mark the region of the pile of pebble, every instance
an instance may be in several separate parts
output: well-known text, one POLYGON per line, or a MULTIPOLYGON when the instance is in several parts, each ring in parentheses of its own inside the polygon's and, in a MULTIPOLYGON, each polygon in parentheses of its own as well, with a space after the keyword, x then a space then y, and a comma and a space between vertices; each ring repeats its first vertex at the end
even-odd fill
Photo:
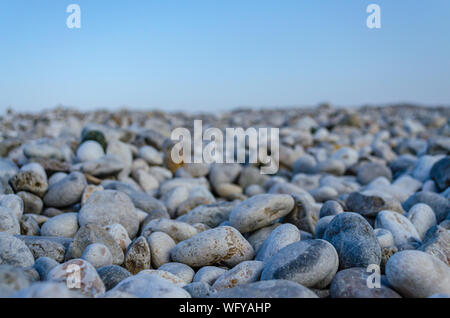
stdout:
POLYGON ((334 108, 324 105, 314 109, 236 110, 219 114, 199 114, 121 111, 114 112, 100 111, 83 113, 61 108, 34 114, 20 114, 10 111, 0 118, 0 297, 247 297, 339 298, 344 297, 450 297, 450 108, 424 108, 412 106, 348 109, 334 108), (177 126, 192 129, 194 119, 202 119, 204 127, 278 127, 280 131, 280 170, 274 175, 260 174, 260 164, 175 164, 170 155, 173 144, 169 135, 177 126))

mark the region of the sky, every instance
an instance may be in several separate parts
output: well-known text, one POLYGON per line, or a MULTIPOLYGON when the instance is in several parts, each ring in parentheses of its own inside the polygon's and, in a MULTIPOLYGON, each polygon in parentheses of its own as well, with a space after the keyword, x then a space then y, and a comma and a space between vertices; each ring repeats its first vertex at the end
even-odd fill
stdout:
POLYGON ((38 111, 61 105, 86 110, 105 108, 157 109, 169 111, 219 111, 240 107, 268 107, 313 106, 323 102, 338 106, 372 105, 407 102, 428 105, 450 105, 450 0, 371 0, 157 0, 0 0, 0 114, 9 108, 19 111, 38 111), (374 3, 381 7, 381 29, 370 29, 366 27, 367 6, 374 3), (65 23, 69 14, 65 10, 72 3, 81 7, 81 29, 69 29, 65 23))

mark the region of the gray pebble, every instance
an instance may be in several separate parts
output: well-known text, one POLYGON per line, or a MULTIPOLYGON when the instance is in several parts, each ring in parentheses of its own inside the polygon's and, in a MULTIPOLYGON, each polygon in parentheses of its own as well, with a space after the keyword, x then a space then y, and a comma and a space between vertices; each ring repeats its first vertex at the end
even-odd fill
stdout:
POLYGON ((207 265, 222 264, 228 266, 234 266, 243 261, 253 259, 254 255, 254 251, 252 247, 235 228, 227 226, 220 227, 205 231, 177 244, 171 251, 171 257, 173 261, 183 263, 193 267, 199 267, 207 265))
POLYGON ((308 240, 291 244, 285 247, 267 261, 261 276, 261 280, 282 279, 291 280, 301 284, 306 287, 313 287, 321 289, 327 286, 331 281, 339 267, 339 260, 338 255, 334 247, 326 241, 322 240, 308 240))
POLYGON ((393 255, 389 260, 386 266, 386 275, 389 282, 402 296, 419 298, 428 297, 437 293, 450 293, 450 268, 444 263, 438 259, 424 252, 408 250, 409 251, 401 251, 393 255))
POLYGON ((328 241, 335 247, 339 257, 339 265, 341 269, 353 267, 366 267, 371 264, 379 265, 381 261, 381 248, 377 240, 374 232, 371 226, 363 217, 358 214, 350 212, 345 212, 337 215, 331 221, 327 227, 323 239, 328 241))
POLYGON ((256 255, 255 260, 260 261, 266 261, 280 250, 289 244, 294 243, 300 240, 300 232, 297 227, 291 224, 284 224, 275 228, 265 240, 259 249, 256 255))
POLYGON ((230 225, 237 229, 243 233, 249 232, 266 226, 277 219, 286 215, 294 208, 294 201, 292 197, 288 195, 279 194, 261 194, 246 200, 238 204, 232 211, 229 217, 230 225))

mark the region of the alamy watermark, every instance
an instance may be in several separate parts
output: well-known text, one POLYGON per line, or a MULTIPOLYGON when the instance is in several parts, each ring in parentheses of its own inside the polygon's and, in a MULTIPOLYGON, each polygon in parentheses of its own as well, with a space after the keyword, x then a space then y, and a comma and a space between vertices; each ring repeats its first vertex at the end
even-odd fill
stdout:
MULTIPOLYGON (((372 29, 381 29, 381 7, 377 4, 369 4, 366 9, 366 12, 371 14, 366 18, 366 24, 367 28, 372 29)), ((80 5, 76 4, 70 4, 66 9, 66 13, 70 14, 66 20, 66 26, 70 29, 81 29, 81 10, 80 5)))
POLYGON ((221 129, 217 128, 208 128, 204 131, 202 120, 194 120, 193 137, 189 129, 180 127, 172 131, 171 140, 177 142, 173 147, 171 151, 171 158, 173 162, 177 164, 186 163, 240 163, 261 164, 261 174, 275 174, 279 168, 279 128, 258 128, 250 127, 245 130, 242 128, 225 128, 225 136, 221 129))
POLYGON ((71 14, 66 18, 66 26, 70 29, 80 29, 81 27, 81 9, 79 5, 77 4, 71 4, 67 7, 66 12, 71 14))

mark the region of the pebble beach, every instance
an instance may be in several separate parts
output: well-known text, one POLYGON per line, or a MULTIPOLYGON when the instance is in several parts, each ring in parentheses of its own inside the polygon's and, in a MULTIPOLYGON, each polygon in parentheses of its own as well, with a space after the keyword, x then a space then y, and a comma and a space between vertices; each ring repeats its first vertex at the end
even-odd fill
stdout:
POLYGON ((450 291, 450 107, 425 107, 409 105, 378 107, 343 108, 322 105, 314 108, 236 109, 232 111, 198 113, 120 110, 83 112, 66 108, 57 108, 37 113, 19 113, 11 110, 0 116, 0 298, 279 298, 449 298, 450 291), (261 163, 203 163, 175 162, 171 154, 174 144, 170 133, 179 126, 193 130, 194 120, 202 120, 204 128, 251 127, 273 127, 279 129, 279 170, 273 174, 263 174, 261 163))

